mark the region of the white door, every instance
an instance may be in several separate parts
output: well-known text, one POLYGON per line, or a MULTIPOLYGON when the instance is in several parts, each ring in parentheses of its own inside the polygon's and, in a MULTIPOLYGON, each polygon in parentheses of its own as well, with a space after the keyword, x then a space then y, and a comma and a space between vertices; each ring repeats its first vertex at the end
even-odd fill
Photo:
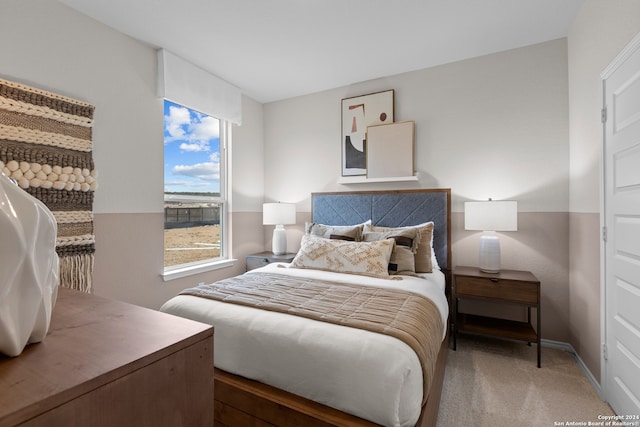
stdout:
POLYGON ((604 162, 604 184, 605 258, 604 269, 605 287, 605 397, 618 415, 640 415, 640 35, 638 35, 603 74, 605 111, 604 162))

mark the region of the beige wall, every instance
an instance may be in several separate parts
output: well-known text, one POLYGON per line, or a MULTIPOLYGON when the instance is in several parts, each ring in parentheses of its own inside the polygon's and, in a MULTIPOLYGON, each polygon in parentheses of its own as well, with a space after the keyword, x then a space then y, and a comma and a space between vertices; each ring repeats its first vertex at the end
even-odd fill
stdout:
POLYGON ((263 142, 262 105, 248 98, 243 98, 244 126, 234 128, 232 195, 231 233, 233 240, 232 255, 240 260, 235 266, 164 283, 160 275, 163 268, 163 102, 156 95, 156 54, 154 48, 134 40, 76 12, 55 1, 41 0, 3 0, 0 8, 0 76, 86 101, 95 105, 94 158, 99 175, 94 205, 96 244, 94 279, 95 293, 148 307, 156 308, 183 288, 205 281, 212 281, 244 271, 244 256, 264 247, 260 210, 263 199, 263 142))
MULTIPOLYGON (((568 96, 566 40, 562 39, 413 72, 388 77, 265 105, 265 191, 267 199, 296 202, 301 215, 310 212, 310 192, 379 189, 447 187, 452 189, 453 215, 453 265, 477 265, 479 233, 465 232, 462 213, 464 200, 514 199, 519 201, 519 232, 502 234, 504 268, 531 270, 542 282, 543 338, 563 341, 568 340, 568 264, 569 250, 568 203, 569 191, 568 96), (340 173, 340 106, 342 98, 380 91, 395 89, 395 120, 415 120, 415 166, 419 174, 419 182, 341 185, 337 183, 340 173)), ((289 245, 299 246, 299 227, 289 234, 289 245)), ((504 311, 498 307, 475 306, 474 310, 504 311)), ((507 315, 522 316, 522 310, 507 310, 507 315)), ((270 230, 265 230, 265 242, 270 240, 270 230)))
POLYGON ((633 0, 585 0, 573 25, 568 38, 570 129, 570 233, 569 340, 596 379, 601 379, 601 320, 600 233, 601 179, 602 128, 600 113, 602 106, 602 83, 600 74, 629 41, 640 31, 640 2, 633 0))
POLYGON ((566 212, 568 208, 568 96, 566 40, 561 39, 528 47, 351 85, 311 95, 265 104, 265 190, 267 199, 297 202, 301 211, 309 211, 311 191, 340 191, 376 188, 449 187, 453 188, 453 210, 462 211, 463 200, 515 198, 519 201, 519 210, 527 212, 566 212), (389 89, 395 89, 395 120, 415 120, 415 167, 420 176, 419 183, 408 183, 340 185, 336 182, 340 176, 341 99, 389 89))

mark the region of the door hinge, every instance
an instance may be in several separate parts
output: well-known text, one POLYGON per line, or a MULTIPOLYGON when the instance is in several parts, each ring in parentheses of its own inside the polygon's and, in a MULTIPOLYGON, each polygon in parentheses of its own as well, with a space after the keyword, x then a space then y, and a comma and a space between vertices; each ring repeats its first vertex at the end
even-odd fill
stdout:
POLYGON ((602 345, 602 355, 604 360, 608 360, 608 356, 607 345, 608 344, 604 343, 602 345))
POLYGON ((602 240, 605 242, 607 242, 607 228, 608 227, 604 226, 602 228, 602 240))
POLYGON ((601 117, 602 123, 606 123, 607 121, 607 109, 605 106, 601 111, 601 117))

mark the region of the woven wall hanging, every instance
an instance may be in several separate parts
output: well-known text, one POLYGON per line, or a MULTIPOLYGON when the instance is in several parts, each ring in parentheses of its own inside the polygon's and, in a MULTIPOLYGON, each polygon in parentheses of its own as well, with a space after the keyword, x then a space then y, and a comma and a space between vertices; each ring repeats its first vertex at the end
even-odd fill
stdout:
POLYGON ((68 97, 0 79, 0 171, 16 181, 20 187, 43 202, 55 216, 58 227, 56 250, 60 259, 60 285, 91 293, 95 246, 92 209, 96 178, 92 154, 92 133, 94 106, 68 97))

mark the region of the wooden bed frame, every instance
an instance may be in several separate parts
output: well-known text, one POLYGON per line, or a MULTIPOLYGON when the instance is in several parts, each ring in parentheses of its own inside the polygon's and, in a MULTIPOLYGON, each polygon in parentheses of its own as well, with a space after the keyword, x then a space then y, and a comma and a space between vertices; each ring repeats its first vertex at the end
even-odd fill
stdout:
MULTIPOLYGON (((333 426, 356 427, 373 427, 379 425, 274 387, 220 370, 216 368, 214 374, 214 418, 216 427, 265 427, 269 426, 286 427, 322 427, 333 426)), ((408 195, 411 208, 415 207, 414 197, 421 193, 444 193, 446 211, 439 214, 441 219, 447 224, 440 224, 440 236, 435 235, 434 238, 444 239, 445 253, 438 260, 446 278, 446 291, 449 302, 451 295, 451 226, 450 189, 434 189, 430 190, 416 190, 328 193, 313 193, 313 221, 335 225, 353 224, 365 221, 373 217, 366 214, 356 221, 353 217, 343 218, 340 223, 322 221, 326 216, 316 217, 316 196, 324 197, 329 195, 329 200, 334 200, 332 196, 371 195, 392 196, 391 203, 395 203, 393 197, 403 198, 408 195)), ((435 427, 437 420, 449 344, 449 328, 447 324, 447 334, 440 348, 433 380, 427 400, 423 407, 416 427, 435 427)), ((406 215, 409 223, 399 225, 416 225, 421 222, 412 222, 411 215, 406 215)), ((408 212, 401 202, 396 205, 399 211, 408 212)))

